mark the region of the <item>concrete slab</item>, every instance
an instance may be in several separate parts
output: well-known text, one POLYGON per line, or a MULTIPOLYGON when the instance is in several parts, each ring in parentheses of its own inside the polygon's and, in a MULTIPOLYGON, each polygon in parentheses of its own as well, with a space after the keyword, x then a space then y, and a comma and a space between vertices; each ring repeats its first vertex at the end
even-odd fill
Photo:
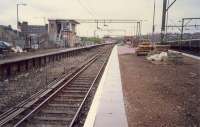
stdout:
POLYGON ((119 66, 118 54, 117 50, 117 46, 115 46, 113 50, 105 70, 96 93, 92 104, 86 120, 84 126, 85 127, 128 127, 127 119, 125 111, 123 96, 121 78, 119 66))

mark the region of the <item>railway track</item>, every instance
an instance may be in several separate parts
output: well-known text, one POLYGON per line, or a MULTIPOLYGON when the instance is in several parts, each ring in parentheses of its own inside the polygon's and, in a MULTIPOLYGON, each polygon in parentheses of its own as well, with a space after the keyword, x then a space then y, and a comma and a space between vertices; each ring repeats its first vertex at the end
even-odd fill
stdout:
POLYGON ((91 94, 94 88, 94 85, 99 78, 106 64, 113 46, 111 46, 102 52, 100 52, 93 57, 87 62, 75 73, 71 76, 66 77, 58 82, 56 86, 54 86, 49 89, 45 91, 43 95, 39 94, 37 99, 31 102, 27 101, 20 109, 22 110, 11 110, 6 113, 0 117, 0 126, 11 127, 70 127, 77 126, 77 122, 79 118, 80 114, 83 109, 84 105, 86 105, 86 101, 91 94))

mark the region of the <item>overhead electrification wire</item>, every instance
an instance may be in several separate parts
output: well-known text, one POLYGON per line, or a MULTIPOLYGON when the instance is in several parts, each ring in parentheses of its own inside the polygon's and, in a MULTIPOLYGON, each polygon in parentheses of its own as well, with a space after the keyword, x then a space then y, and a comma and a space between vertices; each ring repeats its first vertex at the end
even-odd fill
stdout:
MULTIPOLYGON (((96 17, 98 17, 98 16, 95 10, 93 10, 95 9, 90 6, 87 6, 89 10, 91 10, 96 17)), ((86 4, 87 4, 87 3, 86 2, 86 4)))
POLYGON ((88 14, 89 14, 93 17, 96 17, 96 14, 95 16, 94 11, 91 10, 93 9, 90 9, 81 2, 81 0, 76 0, 81 7, 86 10, 88 14))

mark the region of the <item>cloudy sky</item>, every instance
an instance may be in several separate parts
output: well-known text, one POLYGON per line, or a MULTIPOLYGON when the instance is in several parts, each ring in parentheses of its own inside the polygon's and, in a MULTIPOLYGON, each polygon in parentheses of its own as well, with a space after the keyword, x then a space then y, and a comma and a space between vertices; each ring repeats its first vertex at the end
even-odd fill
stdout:
MULTIPOLYGON (((7 25, 11 24, 14 27, 16 27, 16 2, 23 2, 27 4, 27 6, 20 6, 19 14, 20 16, 20 21, 27 21, 31 24, 43 24, 47 22, 48 18, 62 18, 70 19, 68 18, 77 19, 137 19, 148 20, 143 23, 142 32, 146 34, 151 32, 152 28, 153 3, 154 0, 0 0, 0 24, 7 25)), ((184 17, 200 17, 200 10, 199 6, 200 4, 200 0, 178 0, 169 11, 169 24, 177 24, 180 19, 184 17)), ((126 30, 126 34, 134 34, 134 29, 135 25, 133 24, 124 25, 122 24, 112 25, 114 24, 108 24, 108 29, 122 29, 126 30)), ((89 24, 83 24, 78 27, 78 34, 83 35, 91 35, 95 29, 95 25, 89 24)), ((162 0, 156 0, 157 4, 156 5, 156 31, 159 32, 160 30, 161 17, 162 7, 162 0)), ((120 34, 119 32, 114 34, 120 34)))

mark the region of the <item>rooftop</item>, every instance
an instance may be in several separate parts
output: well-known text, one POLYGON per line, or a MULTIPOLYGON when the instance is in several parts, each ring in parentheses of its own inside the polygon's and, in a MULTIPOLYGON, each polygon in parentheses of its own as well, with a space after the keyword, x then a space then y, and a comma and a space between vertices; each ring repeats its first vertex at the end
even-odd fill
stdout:
POLYGON ((71 22, 75 24, 81 24, 77 21, 72 19, 49 19, 49 21, 64 22, 71 22))

